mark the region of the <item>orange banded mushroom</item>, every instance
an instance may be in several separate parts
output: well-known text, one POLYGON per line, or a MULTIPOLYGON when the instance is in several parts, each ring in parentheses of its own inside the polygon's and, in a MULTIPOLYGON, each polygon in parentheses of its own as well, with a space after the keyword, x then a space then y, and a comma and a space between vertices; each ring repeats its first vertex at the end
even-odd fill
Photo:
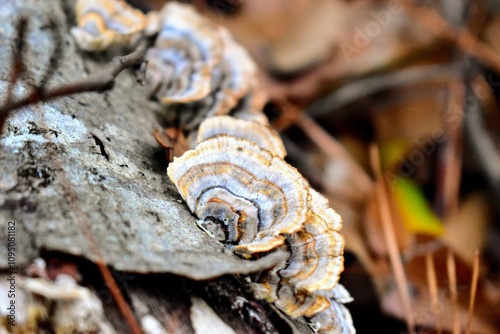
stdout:
POLYGON ((323 291, 328 291, 334 288, 338 281, 340 274, 343 270, 343 253, 345 241, 343 237, 338 231, 341 225, 341 217, 326 205, 327 201, 323 196, 314 190, 310 188, 311 200, 311 212, 302 229, 296 233, 287 236, 287 241, 291 254, 288 266, 280 271, 280 275, 284 278, 288 280, 290 284, 294 286, 297 291, 304 291, 308 293, 315 293, 323 291))
POLYGON ((71 29, 71 33, 80 48, 87 51, 101 51, 113 45, 125 46, 134 44, 141 36, 147 25, 147 17, 140 11, 135 9, 122 0, 78 0, 76 4, 76 18, 78 26, 71 29))
POLYGON ((206 97, 210 93, 214 67, 220 63, 223 49, 222 39, 220 33, 220 28, 201 16, 190 6, 172 2, 166 4, 160 12, 160 31, 153 48, 149 49, 146 57, 148 61, 148 70, 146 76, 146 81, 160 101, 165 104, 176 103, 185 103, 199 100, 206 97))
POLYGON ((261 124, 255 121, 240 120, 229 116, 219 116, 208 118, 202 122, 198 130, 197 141, 199 143, 209 138, 224 134, 238 138, 243 138, 255 143, 260 147, 265 149, 282 158, 286 157, 286 151, 282 141, 277 132, 269 126, 261 124))
POLYGON ((338 282, 339 276, 343 269, 343 250, 344 240, 341 234, 336 231, 329 229, 319 216, 314 216, 307 220, 303 229, 287 237, 287 243, 292 254, 289 260, 289 265, 284 269, 280 271, 280 275, 287 280, 299 291, 304 291, 308 293, 315 293, 318 291, 327 291, 333 288, 338 282))
POLYGON ((317 330, 318 333, 327 334, 349 334, 356 333, 350 313, 348 309, 343 304, 351 302, 353 299, 345 288, 342 285, 338 284, 329 294, 329 298, 331 305, 323 311, 318 313, 309 319, 312 324, 312 327, 317 330))
POLYGON ((282 159, 250 141, 225 135, 220 135, 201 142, 194 150, 187 151, 183 156, 174 159, 167 171, 170 178, 177 187, 191 210, 201 221, 199 225, 225 241, 235 244, 235 251, 242 254, 249 254, 268 251, 284 243, 284 234, 293 233, 301 229, 308 212, 310 197, 306 183, 302 176, 282 159))
MULTIPOLYGON (((307 317, 322 333, 355 333, 349 313, 340 303, 349 301, 350 297, 346 290, 337 282, 343 267, 343 257, 344 239, 340 233, 341 219, 328 205, 327 199, 311 188, 295 169, 278 157, 241 134, 244 130, 236 131, 244 139, 232 136, 226 126, 236 128, 233 122, 246 122, 225 116, 207 120, 200 126, 199 143, 194 150, 190 150, 169 165, 168 174, 191 209, 199 218, 199 226, 215 239, 233 244, 236 252, 244 255, 270 251, 279 247, 288 249, 291 254, 287 261, 263 274, 252 285, 256 297, 273 303, 290 317, 307 317)), ((243 129, 249 124, 242 124, 243 129)))
POLYGON ((227 30, 221 28, 217 31, 222 42, 222 56, 221 60, 212 70, 211 75, 210 90, 209 94, 201 99, 192 100, 187 104, 178 104, 174 107, 178 112, 181 126, 185 129, 191 130, 196 128, 202 121, 213 116, 226 115, 234 109, 240 107, 245 108, 254 107, 250 103, 240 104, 243 99, 255 89, 256 75, 256 67, 253 61, 245 50, 233 40, 230 34, 227 30))
POLYGON ((331 306, 331 302, 327 297, 315 294, 299 293, 294 290, 293 286, 284 283, 279 289, 277 293, 278 298, 275 302, 276 306, 291 317, 296 318, 302 316, 311 317, 323 311, 331 306))
POLYGON ((234 41, 228 30, 221 28, 220 33, 224 44, 223 57, 222 61, 220 65, 223 78, 217 90, 216 104, 207 113, 207 117, 214 115, 222 115, 226 114, 237 105, 240 100, 255 86, 257 69, 255 64, 245 49, 240 45, 234 41))

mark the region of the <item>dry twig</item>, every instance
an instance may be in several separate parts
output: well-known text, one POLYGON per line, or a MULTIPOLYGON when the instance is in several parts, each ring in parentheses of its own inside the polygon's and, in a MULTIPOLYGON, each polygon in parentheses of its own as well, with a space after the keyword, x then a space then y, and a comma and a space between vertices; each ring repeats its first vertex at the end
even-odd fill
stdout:
POLYGON ((398 247, 393 225, 388 199, 388 191, 386 185, 386 181, 382 172, 380 163, 379 148, 374 144, 370 149, 370 159, 376 178, 378 184, 375 188, 379 211, 390 260, 393 271, 395 276, 399 294, 409 334, 415 334, 415 325, 411 306, 411 302, 408 287, 408 283, 398 247))
POLYGON ((433 32, 440 37, 454 43, 463 53, 471 55, 488 65, 498 73, 500 73, 500 57, 489 47, 480 41, 465 28, 459 30, 453 28, 438 12, 426 7, 420 7, 408 0, 402 0, 401 3, 409 15, 416 21, 424 27, 433 32))
POLYGON ((1 125, 11 111, 29 105, 40 102, 44 102, 55 98, 79 93, 92 92, 102 92, 111 89, 114 85, 116 77, 124 70, 130 67, 142 64, 147 50, 148 42, 142 41, 135 51, 127 55, 113 58, 108 68, 105 72, 94 75, 82 80, 46 90, 44 89, 35 89, 30 93, 16 101, 11 102, 7 102, 4 106, 0 107, 0 123, 1 125))
MULTIPOLYGON (((11 58, 11 67, 12 71, 10 77, 9 85, 7 89, 7 93, 6 97, 5 104, 9 104, 11 102, 15 84, 18 80, 25 70, 25 65, 23 62, 23 55, 25 47, 25 37, 27 30, 28 26, 28 22, 27 17, 21 16, 18 20, 16 25, 17 37, 13 44, 13 48, 11 58)), ((5 119, 0 112, 0 130, 2 129, 5 119)))
POLYGON ((452 309, 452 317, 453 321, 452 328, 452 334, 459 334, 460 332, 459 306, 458 301, 457 280, 456 275, 456 268, 455 259, 453 254, 451 250, 448 250, 447 257, 447 270, 450 296, 452 309))
POLYGON ((431 252, 426 253, 426 267, 427 279, 432 306, 432 311, 435 321, 436 333, 441 334, 442 332, 442 328, 440 320, 439 312, 440 306, 439 308, 438 291, 437 281, 436 274, 434 264, 433 256, 431 252))
POLYGON ((59 67, 63 58, 63 52, 64 50, 62 41, 62 37, 57 27, 57 23, 53 19, 49 19, 47 26, 52 35, 53 40, 54 44, 50 58, 46 68, 40 80, 35 89, 37 89, 39 94, 41 94, 45 88, 47 84, 54 74, 59 67))
POLYGON ((477 287, 479 275, 479 262, 480 264, 479 250, 476 250, 475 255, 473 267, 473 272, 471 286, 469 305, 468 318, 467 320, 466 331, 467 334, 471 333, 472 320, 473 318, 475 301, 476 297, 477 287))
MULTIPOLYGON (((457 67, 460 67, 460 63, 452 63, 447 65, 441 65, 421 66, 414 68, 403 69, 395 72, 383 73, 367 78, 366 77, 347 84, 336 90, 330 94, 318 100, 306 108, 306 113, 312 117, 317 118, 334 113, 356 101, 369 96, 386 90, 404 85, 427 82, 448 82, 452 79, 457 76, 457 67)), ((349 109, 349 115, 351 116, 353 111, 349 109)))
POLYGON ((441 156, 441 177, 438 178, 437 193, 436 197, 439 202, 438 210, 444 218, 454 214, 458 211, 459 203, 459 191, 461 178, 463 125, 464 111, 465 104, 464 103, 465 87, 463 82, 459 81, 455 81, 449 83, 448 94, 448 105, 445 114, 445 121, 446 143, 441 156))

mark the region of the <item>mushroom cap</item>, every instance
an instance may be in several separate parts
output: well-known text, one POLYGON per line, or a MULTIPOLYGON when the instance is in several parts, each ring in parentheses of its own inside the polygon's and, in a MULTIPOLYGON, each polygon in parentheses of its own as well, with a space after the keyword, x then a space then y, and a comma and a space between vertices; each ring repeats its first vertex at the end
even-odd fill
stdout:
POLYGON ((352 298, 344 287, 340 283, 332 290, 331 294, 336 297, 330 297, 331 306, 313 316, 309 320, 314 326, 318 333, 335 333, 350 334, 357 333, 353 325, 353 321, 349 311, 343 304, 344 303, 352 301, 352 298))
POLYGON ((329 295, 330 291, 337 285, 340 274, 343 270, 343 253, 345 241, 343 237, 338 231, 341 225, 341 218, 332 209, 327 206, 328 202, 321 194, 310 188, 311 202, 310 210, 302 229, 294 233, 286 235, 286 244, 291 254, 285 265, 278 271, 269 271, 259 283, 266 285, 269 295, 276 295, 275 290, 268 287, 277 283, 291 285, 297 293, 329 295))
POLYGON ((146 16, 140 11, 135 9, 122 0, 78 0, 76 7, 76 18, 78 26, 71 29, 71 33, 80 48, 87 51, 101 51, 113 45, 118 45, 122 46, 135 44, 135 43, 141 35, 147 24, 146 16))
POLYGON ((315 294, 299 293, 293 289, 292 285, 284 284, 278 289, 278 298, 275 302, 276 306, 291 317, 296 318, 302 316, 311 317, 329 308, 331 305, 330 299, 324 296, 315 294))
POLYGON ((217 92, 216 102, 207 113, 207 117, 215 115, 223 115, 228 114, 231 109, 235 107, 238 103, 255 85, 256 79, 257 67, 247 51, 233 39, 231 35, 227 29, 221 28, 220 32, 224 47, 223 52, 223 58, 221 64, 220 63, 223 79, 218 87, 212 90, 217 92))
POLYGON ((217 222, 226 236, 226 241, 236 244, 235 251, 242 254, 249 254, 268 251, 284 243, 284 234, 294 233, 301 228, 307 216, 310 198, 306 182, 296 169, 277 156, 248 140, 225 135, 220 135, 201 142, 194 150, 187 151, 184 155, 170 163, 167 172, 192 211, 203 221, 217 222))
POLYGON ((294 286, 297 291, 304 291, 308 293, 316 293, 330 290, 337 284, 340 274, 343 270, 343 260, 344 238, 340 233, 330 228, 325 220, 321 219, 318 215, 311 214, 305 223, 303 229, 293 234, 287 236, 287 243, 292 254, 288 262, 288 266, 284 269, 280 271, 280 275, 285 279, 289 280, 289 283, 294 286))
POLYGON ((251 287, 256 297, 274 303, 278 308, 289 316, 295 318, 303 316, 308 318, 308 320, 313 326, 318 333, 324 333, 335 334, 339 333, 346 334, 351 334, 356 332, 354 328, 352 319, 349 311, 343 304, 353 300, 349 293, 341 284, 337 284, 333 289, 324 294, 312 294, 299 292, 295 291, 292 285, 288 284, 286 280, 282 280, 277 273, 279 270, 273 270, 271 275, 267 275, 268 281, 260 284, 253 283, 251 287))
POLYGON ((318 215, 327 222, 329 228, 336 231, 340 231, 342 227, 342 219, 339 214, 336 213, 329 205, 329 200, 317 191, 311 188, 310 192, 312 197, 311 206, 312 211, 318 215))
POLYGON ((330 307, 330 296, 297 291, 293 285, 278 273, 286 266, 287 262, 282 263, 262 274, 259 283, 252 283, 250 286, 255 297, 261 299, 274 303, 277 307, 288 315, 293 318, 304 316, 311 317, 330 307))
POLYGON ((289 284, 293 285, 297 291, 304 291, 308 293, 317 293, 333 289, 339 280, 340 275, 344 268, 343 262, 344 262, 343 254, 345 242, 343 237, 339 232, 341 226, 341 218, 333 209, 329 208, 327 199, 319 193, 313 189, 309 189, 311 196, 311 210, 308 217, 301 230, 293 234, 287 235, 287 242, 291 255, 287 267, 280 271, 280 275, 289 281, 289 284))
POLYGON ((343 269, 343 262, 344 238, 338 231, 341 227, 341 218, 328 205, 327 199, 313 189, 309 189, 311 200, 308 215, 302 229, 294 233, 286 235, 286 245, 291 255, 287 261, 262 275, 257 282, 252 285, 255 297, 276 303, 277 307, 292 317, 304 316, 311 317, 331 307, 331 300, 336 300, 340 302, 350 302, 351 298, 345 289, 338 285, 339 276, 343 269))
MULTIPOLYGON (((229 33, 226 29, 222 28, 218 30, 223 45, 221 62, 212 68, 210 86, 210 93, 206 96, 199 100, 193 101, 187 104, 179 104, 174 107, 179 112, 180 124, 184 129, 190 130, 194 129, 204 120, 217 115, 227 115, 230 111, 238 106, 243 99, 255 89, 256 76, 256 66, 246 50, 234 41, 229 33)), ((249 103, 241 104, 244 108, 256 107, 257 106, 249 103)))
POLYGON ((242 118, 253 118, 264 124, 268 123, 267 119, 260 111, 267 97, 257 87, 257 68, 247 51, 234 40, 228 30, 216 25, 196 12, 194 8, 188 5, 172 2, 166 4, 158 15, 149 14, 146 32, 160 29, 154 46, 148 50, 146 57, 148 61, 148 70, 146 74, 146 82, 154 95, 173 112, 178 114, 180 128, 187 130, 195 130, 203 120, 215 116, 228 114, 232 111, 250 114, 242 118))
POLYGON ((218 116, 209 118, 202 122, 198 131, 197 142, 199 143, 209 138, 224 134, 238 138, 246 139, 271 152, 278 157, 283 158, 286 156, 286 151, 282 141, 278 133, 269 126, 261 124, 255 121, 240 120, 229 116, 218 116))
POLYGON ((160 101, 165 104, 174 103, 185 103, 199 100, 207 96, 211 90, 211 78, 214 67, 220 63, 222 57, 223 45, 219 27, 197 13, 194 8, 188 5, 171 2, 165 5, 160 13, 161 28, 153 48, 149 49, 146 57, 148 61, 148 70, 145 79, 160 101))

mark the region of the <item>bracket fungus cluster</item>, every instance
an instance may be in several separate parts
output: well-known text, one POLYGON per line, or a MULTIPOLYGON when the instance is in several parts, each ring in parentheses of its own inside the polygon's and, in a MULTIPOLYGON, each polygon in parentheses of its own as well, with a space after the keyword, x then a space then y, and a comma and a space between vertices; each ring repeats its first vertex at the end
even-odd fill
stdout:
POLYGON ((181 128, 190 133, 192 149, 170 163, 167 173, 192 212, 198 217, 198 225, 210 236, 226 244, 238 254, 250 260, 258 255, 281 249, 287 250, 290 255, 286 261, 252 279, 251 287, 256 297, 271 302, 290 317, 306 317, 317 331, 323 333, 355 333, 349 312, 342 304, 351 301, 349 293, 338 281, 343 268, 344 237, 339 232, 342 226, 340 217, 328 204, 327 199, 313 189, 298 171, 284 160, 286 152, 279 135, 269 126, 267 118, 261 111, 264 99, 256 84, 256 67, 246 51, 233 40, 229 33, 201 16, 190 6, 168 2, 160 12, 144 15, 120 0, 79 0, 77 6, 78 27, 72 31, 79 46, 87 50, 98 51, 112 45, 132 43, 131 35, 145 36, 157 32, 155 43, 147 52, 148 67, 146 81, 153 95, 165 106, 177 112, 181 128))
POLYGON ((243 47, 236 43, 226 29, 217 25, 202 17, 190 6, 172 2, 166 4, 161 11, 144 14, 130 6, 122 0, 78 0, 76 7, 77 26, 71 32, 79 47, 87 51, 101 51, 112 46, 134 46, 141 37, 157 35, 153 46, 147 51, 148 71, 145 79, 152 95, 171 110, 178 113, 181 127, 186 130, 196 129, 203 119, 216 115, 239 114, 243 118, 257 118, 263 120, 260 115, 253 115, 252 111, 261 109, 265 101, 262 92, 258 91, 255 78, 256 66, 243 47), (249 114, 245 111, 251 109, 249 114))
POLYGON ((187 130, 193 130, 206 118, 219 115, 224 115, 246 108, 248 104, 258 110, 262 107, 264 101, 255 91, 256 82, 255 77, 256 67, 246 51, 234 41, 227 30, 203 18, 191 7, 174 3, 169 3, 158 13, 161 19, 160 30, 154 46, 148 51, 147 58, 149 62, 149 73, 146 78, 154 96, 162 103, 167 105, 178 113, 181 127, 187 130), (245 98, 250 101, 246 104, 239 102, 245 98))
POLYGON ((275 131, 255 121, 234 119, 228 116, 207 118, 200 126, 198 133, 198 145, 176 159, 168 167, 168 174, 191 210, 199 218, 198 225, 214 238, 225 243, 237 253, 248 258, 282 248, 290 251, 290 257, 280 265, 260 275, 251 285, 256 297, 273 303, 281 310, 292 317, 305 316, 318 326, 319 333, 354 333, 349 311, 341 304, 350 301, 349 293, 337 282, 343 269, 344 239, 339 231, 342 226, 340 216, 330 208, 326 199, 311 187, 298 171, 283 160, 285 153, 281 140, 275 131))

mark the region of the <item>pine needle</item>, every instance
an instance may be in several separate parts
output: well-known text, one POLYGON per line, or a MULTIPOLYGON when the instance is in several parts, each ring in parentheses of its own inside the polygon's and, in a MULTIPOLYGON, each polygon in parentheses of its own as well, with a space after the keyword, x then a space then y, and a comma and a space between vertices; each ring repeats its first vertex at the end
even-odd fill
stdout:
POLYGON ((415 334, 415 325, 412 310, 407 280, 397 243, 389 206, 387 190, 384 177, 380 165, 380 159, 378 146, 372 145, 370 148, 370 155, 372 167, 376 175, 377 185, 375 188, 377 201, 378 202, 380 217, 382 223, 385 239, 389 253, 389 257, 395 277, 398 290, 409 334, 415 334))
POLYGON ((430 252, 426 254, 426 264, 427 280, 429 291, 431 298, 432 308, 432 312, 435 320, 436 334, 442 334, 442 329, 440 321, 439 307, 438 292, 437 282, 435 269, 433 256, 430 252))
POLYGON ((466 328, 466 333, 469 334, 471 331, 472 321, 474 312, 474 308, 476 296, 478 279, 479 275, 479 265, 480 261, 479 254, 479 250, 476 249, 475 254, 474 262, 473 266, 473 270, 471 286, 469 306, 467 323, 466 328))
POLYGON ((449 289, 451 301, 452 311, 453 326, 452 331, 453 334, 460 334, 460 323, 459 316, 458 311, 459 313, 458 296, 457 288, 456 269, 455 260, 452 251, 448 249, 447 258, 447 269, 449 285, 449 289))

